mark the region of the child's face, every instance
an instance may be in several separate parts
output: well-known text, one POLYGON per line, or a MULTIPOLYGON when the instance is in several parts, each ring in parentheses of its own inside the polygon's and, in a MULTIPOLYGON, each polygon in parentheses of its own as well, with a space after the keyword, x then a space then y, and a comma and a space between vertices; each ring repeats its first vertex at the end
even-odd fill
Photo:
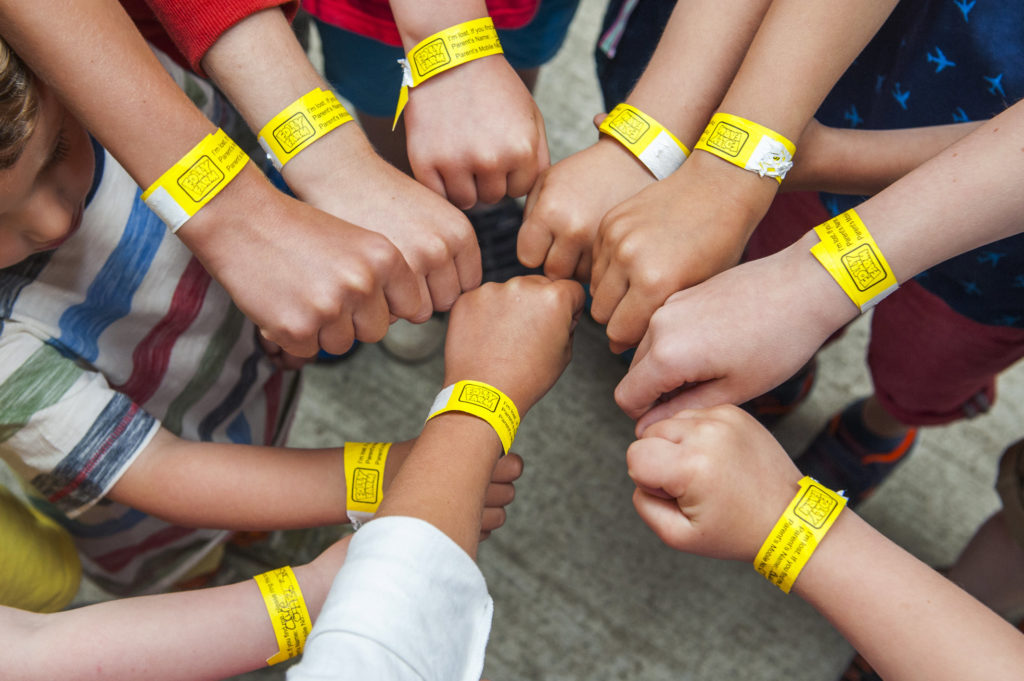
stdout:
POLYGON ((80 223, 85 200, 92 183, 94 161, 91 143, 85 130, 48 89, 40 87, 39 107, 37 124, 20 157, 12 167, 0 171, 0 267, 11 266, 38 252, 55 249, 75 232, 80 223))

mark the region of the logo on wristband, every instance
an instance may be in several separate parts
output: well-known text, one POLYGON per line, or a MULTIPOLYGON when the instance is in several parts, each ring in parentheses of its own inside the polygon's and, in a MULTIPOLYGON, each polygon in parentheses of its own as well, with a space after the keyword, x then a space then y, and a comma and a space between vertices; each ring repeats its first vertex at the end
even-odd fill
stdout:
POLYGON ((734 157, 739 155, 750 136, 747 132, 739 128, 724 122, 719 122, 708 138, 706 144, 724 153, 734 157))
POLYGON ((444 39, 438 38, 416 49, 413 56, 413 60, 417 70, 418 75, 422 77, 437 69, 447 65, 452 61, 446 45, 444 39))
POLYGON ((376 504, 379 500, 378 495, 380 474, 378 470, 365 468, 356 468, 354 471, 351 495, 353 502, 359 503, 376 504))
POLYGON ((286 153, 290 153, 303 143, 313 137, 316 133, 312 125, 303 113, 299 112, 295 114, 275 129, 272 134, 274 138, 286 153))
POLYGON ((839 505, 837 501, 819 487, 811 484, 806 489, 801 497, 796 503, 793 509, 794 515, 816 529, 822 528, 833 512, 839 505))
POLYGON ((635 144, 639 142, 643 136, 652 127, 645 120, 630 110, 625 109, 611 121, 610 126, 613 130, 621 135, 631 144, 635 144))
POLYGON ((470 384, 464 385, 457 401, 467 404, 475 405, 493 412, 496 411, 499 402, 501 398, 498 393, 480 385, 470 384))
POLYGON ((226 176, 208 155, 203 155, 183 174, 178 178, 177 183, 193 201, 198 203, 218 185, 226 176))
POLYGON ((854 283, 860 291, 865 291, 887 279, 887 273, 870 244, 863 244, 840 258, 842 262, 854 283))

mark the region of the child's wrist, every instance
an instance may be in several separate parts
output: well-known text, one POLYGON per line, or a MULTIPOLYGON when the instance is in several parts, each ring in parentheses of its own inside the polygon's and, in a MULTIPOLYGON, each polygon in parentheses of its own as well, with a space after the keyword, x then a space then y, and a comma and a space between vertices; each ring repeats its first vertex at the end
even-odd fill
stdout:
POLYGON ((289 188, 302 200, 316 204, 318 200, 334 198, 347 182, 359 181, 362 173, 368 164, 379 159, 359 125, 349 124, 340 126, 295 157, 282 168, 281 174, 289 188))
POLYGON ((460 372, 445 376, 443 387, 451 386, 460 381, 479 381, 495 387, 511 400, 515 404, 520 416, 524 416, 535 402, 526 391, 521 389, 511 381, 497 377, 488 377, 486 372, 460 372))
POLYGON ((524 401, 521 396, 510 395, 498 386, 501 382, 488 381, 480 378, 470 379, 463 378, 452 382, 446 382, 444 387, 438 394, 428 412, 427 421, 444 414, 454 412, 469 414, 487 423, 497 434, 501 442, 504 454, 508 455, 526 408, 520 408, 516 400, 524 401))
MULTIPOLYGON (((761 177, 756 174, 722 161, 710 154, 693 152, 683 166, 689 176, 699 177, 715 184, 718 188, 718 201, 727 203, 743 214, 745 223, 753 223, 751 230, 759 222, 778 193, 779 183, 772 177, 761 177)), ((668 182, 681 176, 677 173, 669 177, 668 182)))
POLYGON ((810 247, 819 241, 816 234, 812 231, 806 234, 793 244, 774 256, 779 259, 779 272, 784 274, 798 290, 803 292, 803 307, 809 319, 813 320, 823 334, 829 335, 857 317, 861 312, 810 252, 810 247))
POLYGON ((812 478, 805 476, 797 484, 798 489, 764 540, 753 561, 755 570, 773 584, 788 594, 801 575, 804 567, 813 557, 818 547, 828 535, 836 521, 841 517, 846 504, 844 493, 829 489, 812 478))
POLYGON ((176 235, 193 252, 199 255, 207 269, 216 270, 218 263, 231 261, 233 250, 221 248, 226 240, 233 243, 245 240, 245 234, 253 223, 251 213, 257 205, 264 216, 271 208, 273 199, 280 195, 267 181, 262 172, 250 162, 205 208, 197 213, 177 230, 176 235))

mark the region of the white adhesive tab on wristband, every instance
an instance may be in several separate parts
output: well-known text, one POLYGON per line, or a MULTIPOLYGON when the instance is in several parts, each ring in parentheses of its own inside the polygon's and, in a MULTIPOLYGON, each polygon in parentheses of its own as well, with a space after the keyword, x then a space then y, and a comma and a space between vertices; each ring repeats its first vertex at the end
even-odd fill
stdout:
POLYGON ((680 167, 689 155, 689 150, 669 131, 654 119, 634 106, 621 102, 613 109, 599 126, 599 130, 620 142, 623 146, 641 161, 658 180, 664 179, 680 167))

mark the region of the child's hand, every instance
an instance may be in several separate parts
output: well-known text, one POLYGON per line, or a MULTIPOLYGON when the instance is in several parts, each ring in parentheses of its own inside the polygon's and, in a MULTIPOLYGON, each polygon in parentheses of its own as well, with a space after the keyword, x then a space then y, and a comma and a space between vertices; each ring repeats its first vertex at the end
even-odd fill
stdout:
POLYGON ((669 177, 651 186, 609 211, 601 223, 594 249, 591 292, 594 298, 591 313, 596 321, 606 324, 612 350, 621 351, 638 344, 652 315, 671 294, 698 283, 738 262, 750 234, 767 209, 776 191, 769 183, 776 182, 736 168, 708 154, 697 152, 669 177))
POLYGON ((626 453, 629 475, 638 487, 633 496, 634 506, 641 517, 664 543, 678 550, 715 558, 752 561, 777 520, 796 493, 801 474, 783 449, 755 419, 737 407, 727 405, 704 410, 680 412, 647 428, 643 437, 632 444, 626 453))
POLYGON ((183 225, 177 234, 228 292, 241 311, 259 327, 264 336, 295 356, 312 357, 321 348, 333 354, 344 354, 356 339, 374 343, 382 338, 394 316, 424 322, 430 315, 430 301, 424 301, 411 270, 396 247, 383 236, 348 223, 273 189, 255 168, 247 168, 204 209, 183 225))
POLYGON ((601 220, 607 211, 656 181, 652 174, 615 140, 603 136, 597 143, 557 163, 542 173, 528 196, 524 213, 525 218, 518 237, 518 258, 527 267, 543 267, 546 275, 552 278, 574 278, 582 282, 590 280, 593 246, 601 220))
POLYGON ((675 294, 652 316, 649 328, 634 357, 630 370, 614 391, 617 404, 631 417, 638 420, 638 435, 648 425, 683 409, 701 408, 724 403, 740 404, 780 384, 804 365, 830 335, 859 312, 807 249, 816 239, 812 233, 790 247, 772 256, 739 265, 701 284, 675 294))
POLYGON ((499 459, 492 474, 491 481, 486 490, 481 525, 481 541, 487 539, 493 531, 503 526, 507 517, 507 507, 514 500, 515 494, 514 482, 521 476, 524 464, 522 457, 513 451, 499 459))
POLYGON ((290 187, 302 199, 324 211, 386 237, 397 247, 409 265, 418 282, 425 310, 448 311, 460 293, 478 286, 481 279, 480 251, 471 224, 463 213, 439 196, 386 162, 374 151, 361 130, 354 122, 341 127, 303 152, 284 167, 283 174, 290 187))
POLYGON ((408 105, 403 115, 406 127, 408 156, 415 178, 460 208, 467 209, 479 202, 495 203, 505 196, 524 196, 533 185, 539 173, 549 166, 549 154, 542 116, 529 91, 502 55, 493 55, 468 62, 412 88, 408 105))
POLYGON ((584 301, 583 289, 578 283, 568 280, 551 281, 539 275, 514 278, 503 284, 488 283, 461 296, 451 311, 445 353, 445 386, 460 380, 478 380, 492 385, 505 392, 523 415, 549 390, 570 360, 572 334, 584 301))

